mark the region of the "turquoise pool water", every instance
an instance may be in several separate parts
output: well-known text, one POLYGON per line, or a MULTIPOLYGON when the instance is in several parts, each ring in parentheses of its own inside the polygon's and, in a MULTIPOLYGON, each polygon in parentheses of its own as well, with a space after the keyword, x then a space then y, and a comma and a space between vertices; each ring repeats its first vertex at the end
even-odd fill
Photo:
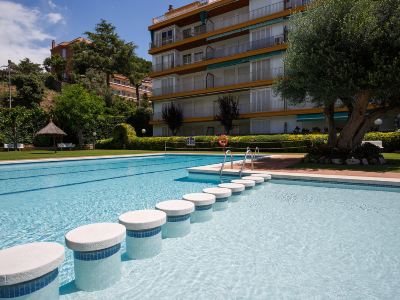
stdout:
MULTIPOLYGON (((363 187, 357 185, 327 184, 299 181, 273 180, 236 203, 231 203, 228 210, 214 213, 214 218, 206 223, 192 224, 192 232, 184 238, 164 240, 161 254, 151 259, 136 261, 123 261, 122 279, 114 286, 102 291, 90 293, 76 291, 69 282, 73 279, 71 251, 67 250, 67 259, 61 271, 62 291, 61 299, 228 299, 396 299, 400 290, 400 190, 395 188, 363 187)), ((179 197, 188 192, 199 192, 202 188, 217 184, 217 177, 195 181, 186 179, 186 167, 220 162, 222 157, 202 156, 162 156, 150 158, 120 159, 6 166, 0 167, 0 248, 37 240, 63 242, 63 236, 69 230, 83 224, 104 221, 116 221, 119 214, 132 209, 151 208, 159 201, 179 197)))

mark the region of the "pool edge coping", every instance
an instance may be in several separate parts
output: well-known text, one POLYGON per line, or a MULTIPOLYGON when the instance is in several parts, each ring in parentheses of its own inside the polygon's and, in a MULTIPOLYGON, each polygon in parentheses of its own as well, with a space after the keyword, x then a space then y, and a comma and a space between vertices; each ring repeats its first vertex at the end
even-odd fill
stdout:
MULTIPOLYGON (((16 160, 6 160, 0 161, 0 166, 5 165, 14 165, 23 164, 40 163, 57 162, 74 161, 94 160, 99 159, 113 159, 135 157, 147 157, 165 155, 197 155, 199 156, 204 155, 219 156, 223 156, 223 153, 198 153, 194 152, 176 153, 155 152, 153 153, 129 154, 110 155, 90 156, 69 157, 51 158, 26 159, 16 160)), ((238 154, 235 156, 239 156, 238 154)))
MULTIPOLYGON (((339 175, 311 174, 304 173, 282 172, 276 172, 269 170, 247 170, 243 170, 243 175, 247 175, 259 173, 267 173, 272 175, 272 179, 276 179, 309 180, 325 182, 340 183, 350 183, 357 184, 374 185, 378 185, 400 187, 400 179, 395 178, 381 177, 365 177, 361 176, 339 175)), ((214 168, 222 166, 220 164, 213 164, 211 165, 187 168, 188 173, 201 174, 215 175, 219 175, 220 170, 214 168)), ((236 169, 228 169, 223 171, 223 175, 232 176, 238 176, 240 171, 236 169)))

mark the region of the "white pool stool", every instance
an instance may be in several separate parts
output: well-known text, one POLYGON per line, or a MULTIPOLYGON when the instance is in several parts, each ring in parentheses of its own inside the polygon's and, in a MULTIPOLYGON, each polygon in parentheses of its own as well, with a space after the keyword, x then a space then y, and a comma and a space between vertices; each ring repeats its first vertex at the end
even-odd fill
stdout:
POLYGON ((153 257, 161 252, 162 242, 161 228, 166 222, 167 217, 165 212, 158 210, 139 210, 135 211, 130 211, 123 214, 119 217, 119 223, 126 227, 126 252, 129 258, 134 259, 141 259, 153 257))
POLYGON ((0 299, 29 299, 36 300, 59 299, 59 288, 58 269, 64 260, 65 255, 64 247, 58 243, 44 242, 35 242, 16 246, 0 250, 0 299))
POLYGON ((183 200, 192 202, 195 206, 195 210, 191 216, 191 223, 199 223, 208 221, 212 219, 213 215, 213 205, 216 201, 216 197, 212 194, 204 193, 192 193, 183 195, 183 200))
POLYGON ((244 180, 251 180, 255 182, 257 186, 258 185, 264 183, 264 178, 260 176, 255 176, 251 175, 253 176, 245 176, 241 178, 244 180))
POLYGON ((222 183, 218 185, 218 187, 223 188, 227 188, 231 190, 232 192, 232 196, 228 199, 232 202, 236 202, 240 200, 242 196, 242 192, 245 191, 245 187, 243 184, 233 183, 222 183))
POLYGON ((253 188, 256 184, 254 180, 237 179, 231 180, 232 183, 242 184, 244 185, 246 190, 249 190, 253 188))
POLYGON ((74 260, 75 284, 78 289, 86 291, 95 291, 104 289, 111 286, 121 278, 121 257, 120 253, 121 243, 125 237, 126 230, 123 225, 115 223, 96 223, 79 227, 68 232, 65 236, 66 247, 74 251, 74 260))
POLYGON ((191 229, 190 226, 190 221, 191 213, 195 211, 195 207, 193 203, 185 200, 167 200, 156 204, 156 209, 160 210, 166 213, 167 217, 167 221, 162 227, 162 238, 176 238, 185 236, 189 234, 191 229))
POLYGON ((203 193, 206 193, 214 195, 216 199, 216 201, 213 205, 213 210, 216 211, 221 211, 227 209, 229 206, 228 198, 232 195, 232 191, 230 189, 217 187, 210 187, 212 188, 207 188, 203 189, 203 193))
POLYGON ((264 178, 264 180, 265 182, 272 179, 272 176, 270 174, 266 173, 256 173, 249 175, 252 176, 260 177, 264 178))

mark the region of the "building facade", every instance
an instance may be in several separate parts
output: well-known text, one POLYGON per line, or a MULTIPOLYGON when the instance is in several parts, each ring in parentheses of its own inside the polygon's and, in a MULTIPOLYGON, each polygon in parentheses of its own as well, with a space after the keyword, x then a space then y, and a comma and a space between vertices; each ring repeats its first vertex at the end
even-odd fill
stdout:
MULTIPOLYGON (((73 46, 76 43, 85 42, 89 43, 90 41, 80 37, 68 42, 63 42, 56 45, 55 41, 53 39, 51 50, 51 55, 59 55, 66 60, 66 69, 63 75, 64 81, 69 81, 72 70, 73 46)), ((136 101, 136 89, 129 81, 128 77, 118 74, 114 74, 110 79, 109 84, 113 94, 121 97, 131 101, 136 101)), ((141 83, 139 90, 139 97, 142 99, 145 94, 147 98, 152 96, 152 80, 149 78, 145 78, 141 83)))
MULTIPOLYGON (((151 35, 150 53, 153 61, 153 71, 150 75, 153 80, 153 94, 152 98, 154 113, 153 121, 154 135, 159 136, 171 135, 167 126, 162 120, 162 108, 172 102, 182 106, 184 117, 184 124, 179 134, 184 135, 209 135, 220 134, 225 131, 216 119, 218 113, 217 100, 219 96, 226 94, 233 95, 239 103, 240 119, 234 122, 235 126, 232 134, 267 134, 291 132, 298 129, 324 129, 325 122, 322 110, 309 103, 295 106, 274 93, 272 86, 275 79, 283 73, 283 60, 287 48, 288 18, 291 14, 305 10, 308 0, 210 0, 197 2, 175 9, 170 6, 168 12, 162 16, 153 19, 153 23, 149 28, 151 35)), ((347 119, 347 113, 341 113, 340 108, 336 117, 340 125, 340 118, 347 119)))

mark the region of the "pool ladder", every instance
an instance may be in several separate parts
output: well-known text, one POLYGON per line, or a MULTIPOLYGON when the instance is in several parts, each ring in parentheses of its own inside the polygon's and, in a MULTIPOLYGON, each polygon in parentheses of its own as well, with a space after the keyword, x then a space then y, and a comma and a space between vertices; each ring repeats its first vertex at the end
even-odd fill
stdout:
POLYGON ((239 174, 239 175, 241 179, 242 175, 247 159, 248 155, 250 157, 251 161, 251 170, 254 170, 254 165, 253 161, 255 158, 255 153, 259 152, 258 146, 256 149, 254 153, 254 155, 250 148, 251 147, 247 147, 247 149, 244 158, 242 162, 241 167, 239 174))
POLYGON ((227 158, 227 155, 230 154, 231 169, 233 169, 233 156, 231 150, 227 150, 225 153, 224 158, 224 160, 222 164, 219 172, 220 175, 220 179, 222 183, 222 179, 223 171, 227 158))

